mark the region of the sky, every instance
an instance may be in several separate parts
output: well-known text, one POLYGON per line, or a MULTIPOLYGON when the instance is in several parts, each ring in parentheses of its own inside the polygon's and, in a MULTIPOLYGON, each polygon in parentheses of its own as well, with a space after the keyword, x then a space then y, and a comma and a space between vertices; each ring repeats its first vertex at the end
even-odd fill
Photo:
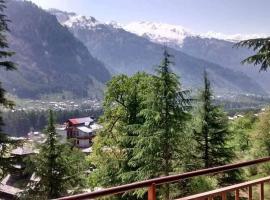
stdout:
POLYGON ((149 21, 167 23, 180 25, 198 33, 204 33, 210 31, 218 32, 226 34, 270 34, 270 14, 269 10, 270 6, 270 0, 30 0, 45 9, 51 8, 55 8, 66 11, 71 11, 83 15, 92 16, 103 22, 114 21, 124 24, 136 21, 149 21))

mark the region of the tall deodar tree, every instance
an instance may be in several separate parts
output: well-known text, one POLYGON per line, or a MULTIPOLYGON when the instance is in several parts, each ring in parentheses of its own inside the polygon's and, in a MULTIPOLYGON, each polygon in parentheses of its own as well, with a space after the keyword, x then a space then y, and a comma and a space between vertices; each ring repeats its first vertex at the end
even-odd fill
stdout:
POLYGON ((199 115, 199 127, 194 133, 195 138, 197 142, 197 146, 196 157, 201 161, 202 165, 201 167, 208 168, 226 164, 230 162, 233 157, 233 153, 232 149, 227 145, 231 135, 229 129, 228 123, 228 119, 226 115, 221 108, 213 103, 213 94, 211 90, 210 82, 206 72, 204 72, 204 87, 200 95, 200 104, 199 115))
MULTIPOLYGON (((96 169, 92 176, 90 181, 96 186, 108 187, 156 177, 169 175, 181 171, 181 166, 187 145, 185 138, 186 123, 190 118, 189 110, 191 107, 190 100, 187 95, 189 91, 183 91, 178 78, 169 68, 172 63, 170 54, 165 50, 161 64, 157 67, 155 76, 143 73, 138 73, 130 77, 123 75, 119 75, 113 78, 107 86, 104 104, 104 113, 100 120, 104 128, 97 136, 94 141, 93 152, 89 159, 96 169)), ((116 196, 115 199, 125 199, 132 200, 145 199, 146 190, 139 190, 131 194, 127 194, 116 196)), ((170 199, 173 195, 168 184, 159 191, 159 195, 163 199, 170 199)))
POLYGON ((28 163, 27 169, 26 169, 29 173, 33 173, 38 180, 28 185, 24 193, 20 197, 20 199, 51 199, 56 198, 74 193, 76 193, 81 187, 85 186, 85 175, 86 167, 85 158, 83 154, 79 149, 73 148, 69 145, 61 143, 55 129, 53 113, 50 109, 49 113, 48 124, 46 131, 46 141, 39 146, 39 153, 31 157, 28 163))
MULTIPOLYGON (((172 173, 179 172, 183 156, 185 152, 185 133, 186 123, 190 118, 189 110, 191 107, 191 99, 188 98, 188 91, 183 91, 178 77, 171 71, 170 66, 172 63, 172 57, 165 48, 161 64, 156 68, 156 75, 153 76, 153 81, 149 85, 150 91, 144 99, 145 108, 141 110, 140 114, 146 120, 141 127, 140 125, 138 140, 135 145, 134 156, 131 161, 134 165, 138 165, 138 169, 137 176, 143 179, 145 179, 162 176, 167 176, 172 173)), ((170 187, 167 183, 160 191, 161 198, 167 200, 171 198, 172 192, 170 191, 170 187)))
MULTIPOLYGON (((8 20, 6 16, 4 15, 4 11, 6 7, 5 2, 6 4, 5 0, 0 0, 0 70, 4 69, 5 70, 12 70, 16 69, 14 63, 8 60, 8 58, 14 54, 14 53, 7 50, 9 46, 6 37, 7 32, 9 31, 8 26, 8 20)), ((9 169, 11 164, 9 158, 6 157, 8 150, 9 145, 13 143, 7 136, 3 131, 2 128, 4 124, 1 113, 1 109, 0 111, 0 178, 5 175, 9 169)), ((10 108, 13 106, 13 102, 9 100, 5 97, 5 92, 7 92, 3 89, 1 81, 0 82, 0 104, 1 108, 6 107, 6 108, 10 108)))
MULTIPOLYGON (((142 180, 135 174, 137 173, 138 165, 130 162, 134 155, 134 148, 138 140, 139 133, 138 127, 144 123, 143 116, 139 115, 140 112, 144 106, 143 103, 143 98, 151 81, 151 76, 144 73, 138 73, 130 77, 123 75, 119 75, 113 78, 107 85, 104 102, 104 114, 100 117, 100 122, 103 126, 103 129, 95 138, 93 146, 93 152, 90 157, 91 163, 95 165, 96 169, 91 177, 91 181, 94 186, 99 186, 106 187, 133 182, 139 179, 142 180)), ((115 199, 138 199, 136 195, 132 194, 125 194, 124 196, 120 195, 115 197, 115 199)))

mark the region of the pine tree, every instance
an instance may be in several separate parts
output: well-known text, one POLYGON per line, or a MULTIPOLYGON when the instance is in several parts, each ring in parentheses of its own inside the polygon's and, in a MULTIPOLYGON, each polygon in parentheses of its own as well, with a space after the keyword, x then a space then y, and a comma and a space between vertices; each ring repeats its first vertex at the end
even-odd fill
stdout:
POLYGON ((72 149, 69 145, 65 144, 61 144, 58 138, 54 125, 53 113, 50 109, 49 116, 48 125, 46 130, 47 138, 44 144, 40 145, 39 153, 31 158, 27 168, 27 172, 34 172, 35 177, 40 180, 30 185, 22 196, 22 198, 31 199, 48 199, 57 198, 68 194, 68 190, 72 190, 75 192, 77 188, 79 188, 85 184, 84 179, 84 173, 86 169, 86 165, 84 155, 80 151, 76 149, 72 149))
MULTIPOLYGON (((103 125, 103 129, 94 140, 93 153, 90 157, 91 162, 96 168, 90 181, 99 180, 93 185, 106 187, 118 185, 160 176, 168 175, 174 172, 180 172, 182 167, 178 165, 182 163, 182 159, 186 153, 185 128, 186 123, 190 116, 187 111, 190 109, 190 100, 186 98, 188 91, 181 91, 181 86, 176 75, 170 71, 169 66, 171 63, 169 54, 165 50, 164 55, 164 60, 157 70, 157 76, 139 73, 131 77, 120 75, 113 78, 108 85, 106 92, 104 106, 104 113, 100 121, 103 125)), ((145 190, 139 190, 134 192, 115 197, 115 199, 145 199, 146 194, 145 190)), ((170 194, 168 185, 160 193, 168 199, 170 194)))
POLYGON ((199 122, 200 124, 198 130, 195 130, 195 136, 197 143, 197 158, 203 163, 203 167, 207 168, 222 165, 229 163, 232 159, 234 155, 232 149, 228 145, 228 141, 230 138, 230 134, 228 124, 228 119, 224 112, 221 109, 221 108, 213 104, 213 98, 212 100, 213 95, 211 89, 210 82, 208 78, 206 71, 204 74, 204 88, 200 95, 201 105, 199 122))
MULTIPOLYGON (((4 14, 3 14, 6 7, 5 4, 6 3, 4 0, 0 0, 0 49, 1 47, 0 54, 0 69, 13 70, 15 69, 15 65, 13 62, 6 60, 9 57, 13 55, 13 52, 10 52, 6 50, 9 46, 6 37, 6 33, 9 31, 8 26, 8 20, 4 14)), ((11 141, 3 131, 2 128, 4 124, 1 114, 1 110, 0 112, 0 178, 1 178, 9 171, 11 162, 10 163, 10 159, 6 158, 8 151, 10 145, 14 144, 14 141, 11 141)), ((0 82, 0 106, 3 107, 10 108, 13 106, 13 102, 12 102, 5 97, 5 92, 6 92, 2 87, 1 80, 0 82)))
MULTIPOLYGON (((143 94, 151 81, 151 76, 144 73, 138 73, 133 76, 129 77, 125 75, 120 75, 115 77, 108 83, 104 103, 104 113, 99 122, 103 125, 103 130, 98 134, 94 140, 93 148, 93 152, 90 158, 91 163, 95 165, 96 169, 91 177, 92 185, 97 186, 108 187, 136 181, 136 175, 137 167, 130 164, 129 162, 133 155, 134 147, 138 138, 137 126, 143 123, 143 117, 138 115, 143 106, 142 101, 143 94)), ((120 195, 115 197, 117 199, 137 199, 133 194, 124 194, 124 196, 120 195)))
MULTIPOLYGON (((194 131, 194 137, 196 141, 196 148, 194 156, 197 164, 197 168, 207 168, 214 167, 231 163, 235 155, 232 147, 230 143, 232 137, 231 133, 229 129, 228 119, 225 113, 220 106, 214 105, 213 100, 213 95, 211 89, 210 82, 208 78, 206 71, 204 74, 204 88, 200 95, 201 105, 200 107, 197 122, 198 120, 198 127, 194 131)), ((221 174, 217 178, 220 185, 225 185, 238 182, 242 179, 240 170, 234 170, 221 174)))
POLYGON ((255 51, 256 51, 256 54, 251 56, 247 58, 242 61, 243 65, 245 63, 257 65, 260 65, 260 71, 265 71, 269 68, 270 64, 270 37, 266 37, 268 38, 262 38, 245 40, 240 42, 235 45, 237 47, 246 47, 255 51))
MULTIPOLYGON (((172 64, 171 57, 172 57, 165 48, 164 57, 161 64, 157 68, 157 75, 153 77, 149 90, 144 99, 145 108, 139 113, 146 120, 139 128, 138 140, 136 143, 133 157, 130 163, 138 168, 136 176, 141 180, 162 176, 167 176, 173 173, 181 171, 182 159, 186 151, 185 147, 187 147, 185 139, 185 128, 186 123, 190 117, 188 110, 191 108, 190 99, 185 96, 189 93, 186 91, 182 91, 178 78, 170 69, 170 65, 172 64)), ((171 198, 171 194, 169 185, 165 185, 161 190, 162 199, 167 199, 171 198)))

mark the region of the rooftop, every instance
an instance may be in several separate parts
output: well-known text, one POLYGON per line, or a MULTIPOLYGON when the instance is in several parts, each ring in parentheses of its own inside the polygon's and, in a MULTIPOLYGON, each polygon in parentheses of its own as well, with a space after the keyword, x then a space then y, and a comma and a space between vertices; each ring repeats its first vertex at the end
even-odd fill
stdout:
POLYGON ((35 153, 31 147, 28 147, 24 146, 22 147, 18 147, 10 152, 12 153, 10 154, 15 155, 27 155, 35 153))
POLYGON ((88 126, 91 122, 95 121, 91 118, 89 117, 86 117, 82 118, 77 118, 69 119, 68 122, 70 122, 74 125, 83 124, 87 124, 88 122, 88 126))
POLYGON ((93 130, 89 128, 84 126, 80 126, 76 128, 85 133, 91 133, 92 131, 93 130))

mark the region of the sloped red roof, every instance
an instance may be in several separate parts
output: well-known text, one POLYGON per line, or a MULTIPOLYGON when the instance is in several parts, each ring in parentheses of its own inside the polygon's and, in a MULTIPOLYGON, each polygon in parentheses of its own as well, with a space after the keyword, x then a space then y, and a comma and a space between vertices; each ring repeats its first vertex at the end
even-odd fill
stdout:
POLYGON ((75 125, 87 123, 89 123, 93 122, 93 119, 89 117, 86 117, 82 118, 77 118, 69 119, 68 121, 75 125))

